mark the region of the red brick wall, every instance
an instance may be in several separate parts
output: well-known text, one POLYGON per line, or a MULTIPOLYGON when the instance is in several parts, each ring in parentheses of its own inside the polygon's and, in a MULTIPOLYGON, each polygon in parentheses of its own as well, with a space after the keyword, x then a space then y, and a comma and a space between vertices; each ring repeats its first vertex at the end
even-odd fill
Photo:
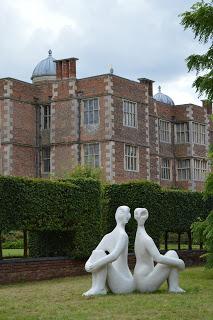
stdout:
POLYGON ((40 81, 33 84, 35 92, 35 98, 37 98, 39 102, 44 103, 50 102, 49 101, 49 97, 53 96, 52 95, 52 85, 53 81, 44 81, 40 82, 40 81))
POLYGON ((67 173, 71 172, 72 169, 77 165, 76 158, 77 157, 74 157, 71 144, 65 144, 63 145, 57 145, 55 148, 55 169, 56 175, 60 177, 64 177, 67 173))
POLYGON ((139 147, 139 164, 140 162, 139 172, 127 171, 124 170, 124 143, 116 142, 115 145, 115 182, 119 182, 117 183, 124 182, 130 180, 143 179, 147 180, 147 174, 146 155, 146 149, 142 147, 139 147))
POLYGON ((83 97, 92 97, 99 96, 105 94, 106 94, 106 88, 105 90, 106 84, 104 80, 108 77, 106 75, 102 75, 100 76, 90 77, 82 79, 77 80, 77 84, 76 82, 77 87, 77 91, 81 91, 83 95, 83 97))
POLYGON ((33 84, 21 81, 15 79, 11 79, 13 83, 13 87, 12 88, 13 90, 12 97, 19 100, 24 101, 32 102, 33 100, 33 98, 36 94, 35 88, 33 85, 33 84))
POLYGON ((54 119, 55 127, 55 143, 65 143, 72 142, 77 140, 77 131, 75 135, 73 135, 73 129, 74 131, 77 125, 77 118, 75 118, 75 121, 72 121, 72 109, 71 111, 72 101, 70 100, 64 102, 60 101, 55 103, 55 114, 53 115, 54 119))
POLYGON ((12 173, 10 174, 17 176, 24 176, 35 177, 36 173, 36 164, 35 160, 36 160, 35 148, 31 147, 27 147, 18 145, 13 145, 13 156, 12 169, 12 173))
POLYGON ((113 95, 116 96, 131 100, 137 102, 143 103, 147 103, 148 97, 148 86, 144 85, 144 84, 133 81, 120 77, 116 76, 112 76, 113 86, 113 95))
POLYGON ((84 123, 84 106, 82 101, 81 108, 81 139, 82 143, 86 142, 99 141, 104 141, 105 139, 105 129, 106 131, 105 124, 105 98, 106 97, 103 96, 99 97, 99 125, 90 126, 86 126, 84 123))
POLYGON ((4 260, 0 262, 0 284, 13 283, 13 282, 26 281, 39 280, 70 276, 75 276, 85 274, 84 267, 85 262, 83 261, 67 259, 68 258, 42 258, 38 259, 16 259, 9 261, 4 260))
MULTIPOLYGON (((114 139, 117 141, 126 141, 126 143, 133 144, 137 144, 145 146, 148 145, 146 141, 146 135, 145 118, 146 114, 145 111, 145 105, 141 104, 142 103, 137 103, 138 122, 138 126, 137 128, 133 128, 129 127, 123 125, 123 99, 121 98, 113 97, 114 112, 115 120, 114 126, 115 132, 114 139)), ((131 101, 136 102, 136 99, 131 101)))
POLYGON ((23 144, 27 144, 33 146, 35 146, 36 140, 36 110, 34 105, 28 103, 24 103, 15 101, 13 103, 13 142, 16 143, 23 144))

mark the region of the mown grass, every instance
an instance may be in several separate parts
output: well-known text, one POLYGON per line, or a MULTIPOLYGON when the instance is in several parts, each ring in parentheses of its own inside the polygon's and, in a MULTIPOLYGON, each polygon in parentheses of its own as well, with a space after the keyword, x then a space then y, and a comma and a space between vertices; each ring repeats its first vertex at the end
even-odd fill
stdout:
MULTIPOLYGON (((3 256, 4 258, 13 257, 23 257, 24 251, 24 249, 3 249, 3 256)), ((170 243, 172 244, 168 244, 168 250, 172 249, 177 250, 177 244, 170 243)), ((183 250, 188 249, 188 245, 186 244, 181 244, 181 249, 183 250)), ((199 245, 195 245, 197 244, 193 245, 193 249, 199 249, 199 245)), ((163 244, 161 244, 160 249, 163 250, 165 248, 163 244)))
POLYGON ((23 257, 24 251, 24 249, 4 249, 2 250, 3 254, 3 257, 23 257))
POLYGON ((137 320, 141 319, 148 320, 178 320, 182 319, 187 320, 213 320, 213 270, 206 270, 200 267, 198 268, 190 268, 181 273, 180 278, 181 285, 187 292, 184 294, 168 294, 165 285, 157 292, 153 294, 142 294, 136 293, 125 295, 117 295, 109 294, 105 296, 89 298, 82 297, 82 293, 90 287, 91 280, 90 276, 74 277, 46 281, 22 283, 11 285, 0 285, 0 320, 48 320, 52 319, 57 320, 112 320, 117 319, 128 320, 126 319, 137 320))
MULTIPOLYGON (((168 249, 166 250, 172 250, 170 249, 177 250, 178 250, 178 244, 174 243, 169 243, 168 245, 168 249)), ((188 244, 181 244, 181 250, 188 250, 188 244)), ((200 248, 201 247, 197 244, 193 244, 192 247, 193 250, 199 250, 200 248)), ((160 249, 163 250, 165 249, 165 245, 164 244, 160 244, 160 249)))

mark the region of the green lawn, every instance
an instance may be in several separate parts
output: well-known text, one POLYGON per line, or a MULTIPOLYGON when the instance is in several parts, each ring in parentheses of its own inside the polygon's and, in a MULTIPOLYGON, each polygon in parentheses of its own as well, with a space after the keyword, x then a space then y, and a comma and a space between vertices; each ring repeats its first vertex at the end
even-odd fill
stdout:
MULTIPOLYGON (((24 250, 22 249, 3 249, 3 257, 23 257, 24 250)), ((172 249, 177 250, 177 244, 168 244, 168 250, 172 249)), ((181 247, 181 249, 188 249, 188 246, 186 244, 182 244, 181 247)), ((199 249, 199 245, 193 245, 193 249, 199 249)), ((165 245, 161 244, 160 249, 163 250, 164 250, 164 246, 165 245)))
POLYGON ((165 284, 158 292, 151 294, 141 294, 137 293, 125 295, 116 295, 110 294, 106 296, 89 298, 82 297, 81 293, 89 288, 91 280, 89 276, 65 278, 46 281, 22 283, 13 285, 0 285, 0 320, 41 320, 45 319, 64 320, 112 320, 116 319, 127 320, 151 320, 209 320, 213 320, 213 270, 206 270, 200 267, 198 268, 190 268, 181 273, 180 281, 182 286, 187 292, 184 294, 171 294, 167 293, 165 284))
MULTIPOLYGON (((172 250, 178 250, 178 244, 174 243, 169 243, 168 246, 168 250, 174 249, 172 250)), ((181 250, 188 250, 188 245, 186 244, 181 244, 181 250)), ((200 246, 196 244, 193 244, 192 247, 193 250, 199 250, 200 248, 200 246)), ((163 250, 165 249, 165 245, 164 244, 160 244, 160 249, 163 250)))
POLYGON ((23 257, 24 251, 23 249, 5 249, 1 250, 3 251, 3 257, 23 257))

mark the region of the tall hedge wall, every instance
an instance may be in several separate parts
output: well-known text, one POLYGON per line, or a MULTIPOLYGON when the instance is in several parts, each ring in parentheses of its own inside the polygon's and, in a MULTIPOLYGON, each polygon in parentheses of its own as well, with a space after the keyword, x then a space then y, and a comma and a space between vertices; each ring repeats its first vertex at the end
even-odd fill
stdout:
MULTIPOLYGON (((89 256, 91 252, 97 245, 102 235, 112 230, 115 225, 115 211, 119 205, 129 205, 132 215, 135 207, 146 207, 149 211, 149 218, 147 222, 147 229, 157 243, 162 234, 166 231, 173 232, 188 232, 192 223, 199 217, 205 218, 213 205, 213 198, 204 199, 202 193, 184 191, 164 190, 157 184, 146 181, 124 183, 104 186, 104 193, 100 182, 92 179, 73 179, 69 181, 55 181, 40 179, 31 179, 12 177, 0 177, 0 231, 21 230, 26 230, 30 232, 29 247, 31 256, 66 255, 80 258, 89 256)), ((133 250, 136 228, 136 222, 132 216, 127 226, 131 246, 130 250, 133 250)))
MULTIPOLYGON (((50 235, 52 231, 69 232, 73 236, 69 238, 72 243, 70 255, 77 257, 82 257, 87 256, 96 245, 100 237, 100 225, 101 187, 99 182, 92 179, 73 179, 72 182, 61 182, 39 179, 31 179, 12 177, 0 177, 0 231, 19 230, 27 230, 42 235, 42 232, 49 232, 50 235)), ((59 238, 56 235, 55 242, 57 243, 59 238)), ((31 244, 32 254, 34 252, 31 244)), ((71 244, 68 244, 69 249, 71 244)))
POLYGON ((142 181, 140 182, 135 182, 120 184, 109 185, 105 189, 106 207, 104 211, 105 214, 104 219, 104 223, 107 227, 107 231, 111 230, 114 227, 115 223, 114 215, 117 207, 121 205, 125 205, 129 206, 132 214, 132 217, 129 222, 127 226, 127 231, 129 235, 130 242, 131 248, 133 247, 137 225, 135 220, 133 216, 134 209, 138 207, 146 207, 149 211, 149 219, 147 222, 147 229, 157 243, 159 239, 162 228, 162 221, 163 220, 159 219, 161 211, 161 187, 157 184, 146 181, 142 181))
POLYGON ((107 231, 112 229, 115 224, 114 219, 114 214, 117 207, 122 204, 130 207, 132 215, 132 218, 129 222, 127 228, 130 241, 130 247, 133 248, 136 229, 136 222, 133 217, 134 209, 138 207, 144 207, 148 209, 149 213, 149 218, 146 224, 147 231, 149 232, 157 244, 160 237, 165 231, 181 233, 190 231, 190 226, 198 217, 205 218, 213 204, 213 198, 204 200, 202 193, 196 192, 173 190, 164 190, 158 185, 154 183, 145 181, 120 184, 110 185, 105 188, 106 205, 105 212, 104 222, 107 227, 107 231))

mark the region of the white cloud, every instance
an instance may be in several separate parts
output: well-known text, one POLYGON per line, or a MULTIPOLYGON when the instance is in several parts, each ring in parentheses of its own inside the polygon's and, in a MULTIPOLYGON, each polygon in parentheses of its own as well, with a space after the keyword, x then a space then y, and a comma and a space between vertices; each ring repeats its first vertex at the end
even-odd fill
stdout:
POLYGON ((165 85, 165 94, 168 89, 174 97, 181 97, 195 101, 197 96, 190 87, 191 78, 187 73, 184 59, 191 53, 202 51, 202 47, 198 45, 190 31, 183 31, 178 14, 186 10, 193 4, 193 0, 184 1, 174 0, 166 0, 162 1, 156 0, 69 0, 8 0, 0 2, 0 28, 1 44, 0 77, 9 76, 29 81, 31 75, 36 63, 47 56, 47 52, 50 47, 53 51, 53 57, 58 58, 73 56, 79 57, 78 68, 78 76, 81 77, 108 72, 107 64, 112 63, 116 74, 133 79, 140 77, 150 78, 165 85))

